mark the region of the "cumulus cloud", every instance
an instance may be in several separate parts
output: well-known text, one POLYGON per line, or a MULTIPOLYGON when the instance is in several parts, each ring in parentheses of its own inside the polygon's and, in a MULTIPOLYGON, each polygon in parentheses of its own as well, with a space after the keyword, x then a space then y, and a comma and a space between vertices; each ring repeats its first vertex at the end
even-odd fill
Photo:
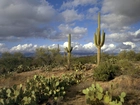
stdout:
POLYGON ((62 6, 60 7, 63 8, 72 8, 76 7, 80 5, 83 6, 88 5, 92 5, 96 4, 97 0, 70 0, 66 2, 63 2, 62 6))
POLYGON ((49 37, 51 38, 50 39, 56 40, 54 39, 59 40, 66 40, 68 36, 68 34, 71 34, 73 40, 75 40, 81 38, 85 35, 87 34, 87 28, 76 26, 74 28, 73 24, 72 26, 68 24, 60 24, 58 27, 59 31, 58 33, 56 32, 53 37, 53 35, 49 37))
POLYGON ((140 39, 139 35, 140 37, 140 29, 139 29, 134 32, 129 31, 127 32, 118 33, 114 33, 106 35, 106 42, 108 43, 112 42, 115 43, 119 43, 122 42, 120 43, 124 42, 128 42, 139 43, 140 39))
POLYGON ((118 53, 118 49, 116 49, 116 45, 112 43, 110 44, 104 44, 102 48, 100 49, 104 52, 111 53, 118 53))
MULTIPOLYGON (((34 53, 36 49, 40 47, 44 48, 55 49, 53 48, 58 48, 58 44, 54 44, 50 45, 46 46, 48 45, 37 46, 39 45, 27 44, 20 45, 22 44, 20 44, 9 49, 7 48, 6 47, 4 44, 0 44, 0 48, 3 50, 0 50, 0 52, 3 52, 8 51, 12 53, 16 52, 29 53, 34 53)), ((72 42, 73 51, 71 52, 76 53, 84 53, 82 54, 87 53, 92 53, 96 51, 96 48, 92 42, 85 44, 83 44, 83 45, 77 42, 72 42)), ((68 42, 64 42, 64 43, 59 45, 60 51, 60 52, 64 52, 66 47, 68 47, 68 42)))
POLYGON ((24 53, 28 52, 32 53, 35 52, 35 51, 38 46, 36 45, 31 44, 27 44, 19 45, 21 44, 18 45, 13 47, 8 51, 13 52, 20 52, 24 53))
POLYGON ((41 1, 35 0, 9 0, 11 1, 5 0, 0 0, 0 12, 1 16, 0 21, 0 36, 3 37, 29 37, 36 36, 36 37, 46 36, 47 38, 47 34, 46 33, 44 34, 45 30, 46 32, 47 30, 49 35, 49 26, 46 25, 50 23, 50 22, 59 20, 59 16, 58 14, 56 18, 57 11, 45 0, 39 0, 41 1), (43 25, 46 24, 45 26, 43 25))
POLYGON ((131 0, 104 0, 102 4, 102 9, 101 9, 103 14, 102 19, 103 22, 105 27, 109 29, 111 31, 124 31, 130 28, 131 27, 127 27, 138 22, 139 20, 140 22, 140 13, 135 11, 138 11, 140 8, 140 1, 138 0, 133 0, 135 1, 131 0))
POLYGON ((62 12, 62 16, 63 16, 66 22, 71 22, 77 20, 82 20, 83 16, 82 14, 78 14, 76 10, 73 9, 69 10, 68 9, 62 12))
POLYGON ((132 50, 133 49, 136 47, 136 44, 132 42, 123 42, 124 45, 130 45, 132 50))
MULTIPOLYGON (((71 46, 73 47, 73 51, 71 52, 76 53, 78 53, 83 54, 81 53, 85 54, 92 53, 96 53, 96 48, 92 42, 90 42, 86 44, 81 44, 77 42, 72 42, 72 45, 71 46)), ((63 48, 66 48, 68 46, 68 42, 66 42, 63 44, 63 48)))
POLYGON ((97 20, 97 13, 99 10, 99 8, 97 7, 92 7, 94 8, 90 8, 87 10, 87 14, 86 18, 88 19, 92 19, 97 20))
POLYGON ((0 43, 0 51, 1 53, 9 51, 8 50, 8 49, 4 43, 0 43))
POLYGON ((119 44, 117 47, 121 50, 119 51, 131 49, 131 45, 127 45, 123 43, 119 44))

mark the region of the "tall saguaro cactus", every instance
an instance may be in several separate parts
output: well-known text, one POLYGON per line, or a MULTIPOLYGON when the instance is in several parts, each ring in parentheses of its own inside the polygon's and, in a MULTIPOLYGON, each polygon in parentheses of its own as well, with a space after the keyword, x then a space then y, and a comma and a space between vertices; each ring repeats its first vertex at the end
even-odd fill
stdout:
POLYGON ((98 15, 98 27, 96 33, 94 35, 94 43, 97 48, 97 65, 99 65, 101 57, 101 48, 104 44, 105 40, 105 33, 103 30, 102 35, 101 37, 100 26, 100 12, 98 15))
POLYGON ((68 71, 70 68, 70 64, 71 54, 73 47, 71 47, 71 34, 69 34, 68 39, 68 47, 65 48, 67 49, 65 49, 67 53, 67 61, 68 67, 67 66, 68 71))

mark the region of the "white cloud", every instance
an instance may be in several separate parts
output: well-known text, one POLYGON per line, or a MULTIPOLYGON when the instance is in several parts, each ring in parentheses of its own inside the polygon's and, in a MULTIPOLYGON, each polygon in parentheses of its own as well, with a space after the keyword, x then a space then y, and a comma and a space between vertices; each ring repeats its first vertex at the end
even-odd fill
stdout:
MULTIPOLYGON (((92 42, 86 43, 88 44, 83 44, 83 45, 77 42, 72 42, 72 45, 71 46, 73 47, 73 51, 71 52, 76 53, 84 53, 82 54, 86 53, 89 54, 87 53, 92 53, 96 52, 96 48, 92 42)), ((68 42, 66 42, 63 44, 63 48, 66 48, 68 46, 68 42)))
POLYGON ((63 3, 61 7, 62 8, 71 8, 76 7, 80 5, 83 6, 88 5, 92 5, 96 4, 97 0, 70 0, 66 2, 63 2, 63 3))
POLYGON ((35 0, 9 0, 11 1, 5 0, 0 0, 0 12, 1 16, 0 21, 0 33, 1 39, 4 39, 6 37, 27 37, 33 37, 36 36, 37 38, 39 34, 39 37, 45 36, 46 38, 49 34, 49 30, 51 27, 46 25, 53 21, 54 22, 59 21, 60 17, 59 19, 60 16, 54 8, 45 0, 39 0, 41 1, 35 0), (44 33, 45 30, 46 32, 47 30, 48 34, 44 33), (56 16, 57 14, 57 18, 56 16), (44 25, 45 23, 45 27, 44 25))
POLYGON ((56 38, 58 40, 68 39, 67 38, 69 33, 70 34, 71 34, 72 39, 75 39, 73 40, 78 39, 79 39, 83 37, 83 36, 87 34, 87 28, 77 26, 73 27, 75 26, 71 27, 71 25, 67 24, 60 24, 58 27, 58 28, 60 32, 59 31, 58 35, 55 35, 55 38, 53 37, 54 40, 56 38))
POLYGON ((136 46, 136 44, 132 42, 123 42, 124 45, 130 45, 133 50, 136 46))
POLYGON ((83 15, 82 14, 78 14, 76 10, 73 9, 69 10, 68 9, 62 12, 62 16, 63 16, 66 22, 71 22, 77 20, 82 20, 83 19, 83 15))
POLYGON ((108 43, 112 42, 114 43, 118 43, 122 42, 120 43, 125 42, 131 42, 135 43, 133 42, 139 43, 140 39, 140 29, 137 30, 133 32, 133 30, 131 33, 131 31, 119 33, 114 33, 106 35, 106 42, 108 43))
POLYGON ((87 32, 87 28, 85 28, 77 26, 73 28, 71 28, 68 24, 64 25, 65 24, 61 24, 58 26, 59 30, 61 30, 63 33, 68 34, 68 33, 75 34, 86 34, 87 32))
POLYGON ((99 8, 97 7, 92 7, 94 8, 90 8, 87 10, 87 14, 86 18, 89 19, 91 19, 94 20, 92 19, 97 20, 97 13, 99 10, 99 8))
POLYGON ((8 50, 8 48, 4 45, 6 44, 0 43, 0 51, 1 53, 9 51, 8 50))
POLYGON ((10 52, 23 52, 23 53, 27 52, 31 52, 31 53, 35 51, 38 46, 37 45, 29 44, 24 44, 22 45, 18 44, 20 45, 15 46, 10 49, 10 52))
MULTIPOLYGON (((58 44, 45 45, 37 46, 39 45, 27 44, 20 45, 22 44, 20 44, 9 49, 4 45, 6 44, 0 43, 0 51, 1 53, 6 52, 11 52, 11 53, 15 52, 30 53, 34 53, 37 47, 38 48, 40 47, 53 49, 54 48, 58 48, 58 44)), ((111 53, 118 53, 123 50, 136 50, 134 51, 139 52, 140 50, 139 48, 140 46, 135 44, 136 43, 130 42, 123 42, 123 43, 116 45, 112 43, 104 44, 104 46, 100 49, 104 52, 111 53)), ((95 45, 94 46, 93 42, 85 43, 86 44, 81 44, 77 42, 72 42, 71 45, 73 48, 72 53, 88 54, 92 54, 97 53, 97 49, 95 45)), ((64 52, 66 47, 68 47, 68 42, 64 42, 63 44, 59 44, 60 52, 64 52)))
POLYGON ((112 43, 110 44, 104 44, 102 48, 100 49, 104 52, 111 53, 118 53, 117 48, 116 50, 116 45, 112 43))
POLYGON ((101 9, 103 14, 102 18, 105 28, 109 29, 111 31, 115 32, 120 31, 118 32, 127 30, 131 27, 127 27, 139 21, 140 21, 140 13, 135 11, 138 11, 140 8, 140 1, 138 0, 132 1, 134 0, 104 0, 102 5, 102 9, 101 9))

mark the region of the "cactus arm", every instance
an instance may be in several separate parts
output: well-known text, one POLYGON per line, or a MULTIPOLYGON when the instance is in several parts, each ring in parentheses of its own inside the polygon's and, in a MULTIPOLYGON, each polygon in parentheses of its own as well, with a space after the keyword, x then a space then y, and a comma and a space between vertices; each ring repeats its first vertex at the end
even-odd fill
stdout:
POLYGON ((94 41, 96 48, 98 44, 97 43, 97 36, 98 35, 94 34, 94 41))
POLYGON ((103 30, 101 42, 100 46, 102 47, 104 45, 105 39, 105 34, 103 30))
POLYGON ((97 34, 97 39, 98 47, 100 45, 101 41, 100 35, 100 31, 98 27, 97 34))

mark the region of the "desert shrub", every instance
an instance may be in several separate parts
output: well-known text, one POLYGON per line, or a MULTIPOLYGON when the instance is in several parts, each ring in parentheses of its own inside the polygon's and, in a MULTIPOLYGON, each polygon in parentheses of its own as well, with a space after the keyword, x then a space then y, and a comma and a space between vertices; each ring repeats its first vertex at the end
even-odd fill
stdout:
MULTIPOLYGON (((10 72, 14 72, 18 70, 17 69, 19 65, 23 65, 25 67, 30 67, 32 63, 32 58, 30 57, 25 57, 22 53, 18 52, 16 52, 12 54, 8 52, 4 52, 6 53, 2 53, 0 60, 0 74, 5 74, 10 72)), ((25 69, 28 70, 30 69, 25 69)))
POLYGON ((120 60, 125 59, 132 60, 132 61, 136 60, 136 53, 132 50, 128 51, 124 50, 125 51, 121 51, 118 55, 118 59, 120 60))
POLYGON ((79 63, 74 64, 70 67, 72 67, 72 70, 78 71, 85 70, 90 70, 92 68, 91 64, 84 64, 81 62, 77 62, 79 63))
POLYGON ((140 53, 137 53, 136 56, 136 61, 140 61, 140 53))
POLYGON ((103 53, 102 51, 101 56, 101 62, 104 61, 108 60, 110 57, 110 55, 106 53, 103 53))
POLYGON ((83 64, 90 63, 95 64, 96 62, 96 56, 94 55, 95 56, 90 56, 76 57, 72 57, 71 62, 72 60, 72 64, 78 64, 80 62, 83 64))
POLYGON ((119 60, 118 63, 117 63, 120 68, 121 74, 126 75, 128 75, 134 77, 139 77, 140 72, 139 68, 140 69, 138 66, 138 65, 133 64, 132 61, 127 60, 129 59, 122 59, 124 60, 119 60))
POLYGON ((115 78, 115 76, 119 75, 119 66, 118 65, 107 62, 101 62, 103 63, 99 63, 101 64, 94 69, 93 78, 96 80, 103 81, 107 81, 111 80, 115 78))
POLYGON ((50 65, 54 67, 58 66, 59 65, 63 65, 64 61, 64 59, 61 55, 57 50, 58 49, 51 49, 41 48, 37 48, 35 54, 35 56, 33 60, 33 65, 34 65, 38 67, 46 66, 50 65))
POLYGON ((123 60, 118 60, 118 65, 122 71, 126 71, 127 70, 132 69, 133 65, 134 64, 130 63, 132 62, 127 59, 121 59, 123 60))
POLYGON ((127 52, 127 56, 126 56, 128 60, 136 61, 134 60, 136 60, 136 53, 132 50, 131 50, 127 52))

